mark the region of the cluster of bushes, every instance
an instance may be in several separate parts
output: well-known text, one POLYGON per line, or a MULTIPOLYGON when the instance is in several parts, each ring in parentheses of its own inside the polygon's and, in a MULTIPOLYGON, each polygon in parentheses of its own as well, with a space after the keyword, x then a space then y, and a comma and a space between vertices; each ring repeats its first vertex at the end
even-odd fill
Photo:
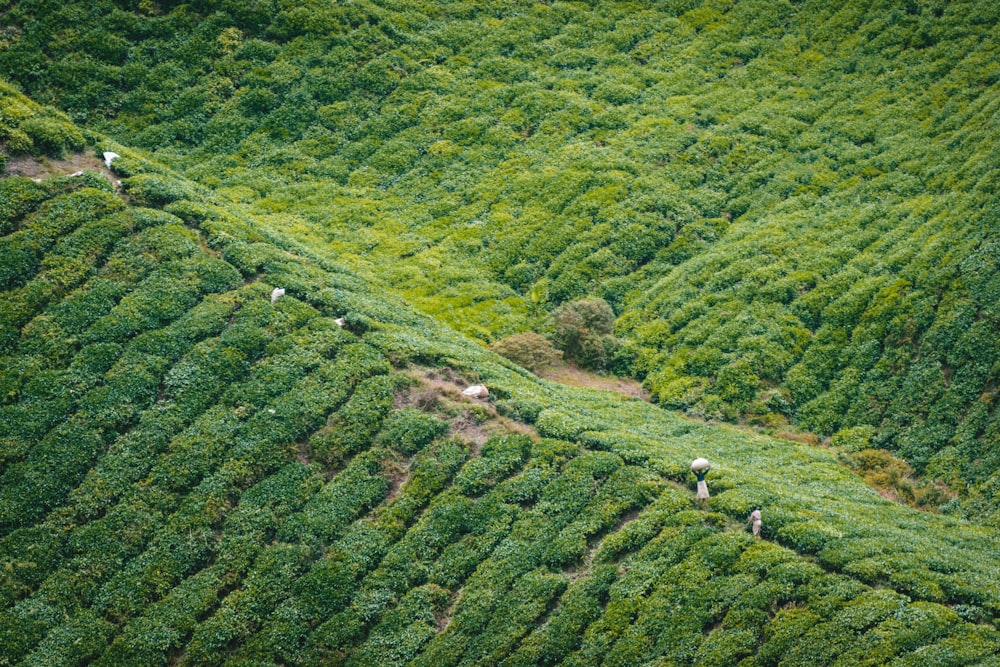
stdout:
POLYGON ((538 372, 556 365, 563 359, 574 363, 583 368, 599 371, 609 371, 620 374, 628 374, 633 370, 634 352, 622 341, 613 335, 615 316, 609 304, 601 298, 575 300, 557 307, 552 313, 545 327, 550 330, 547 337, 533 332, 520 333, 501 339, 491 346, 492 350, 528 369, 538 372))
MULTIPOLYGON (((998 654, 1000 540, 994 530, 892 504, 859 481, 827 450, 689 422, 645 403, 544 384, 416 311, 330 257, 366 270, 388 257, 407 256, 391 279, 411 296, 460 303, 455 317, 508 310, 487 338, 565 302, 561 343, 586 359, 608 353, 610 310, 638 303, 619 323, 646 344, 636 361, 665 401, 667 382, 686 383, 694 408, 710 400, 760 416, 798 406, 804 419, 827 424, 860 465, 884 465, 885 426, 853 417, 859 395, 885 401, 912 451, 920 451, 946 411, 911 403, 918 388, 974 408, 954 428, 962 436, 926 464, 965 473, 966 454, 989 444, 992 409, 976 385, 991 373, 992 244, 962 253, 959 293, 943 290, 937 313, 917 280, 860 279, 914 265, 902 246, 877 262, 861 246, 909 239, 913 228, 888 229, 878 214, 858 218, 859 237, 828 218, 816 244, 842 236, 855 245, 826 257, 827 269, 768 273, 768 262, 737 242, 764 247, 739 217, 760 208, 782 224, 800 224, 803 200, 858 196, 818 164, 779 176, 755 203, 756 162, 825 122, 820 95, 798 115, 737 116, 745 144, 726 134, 706 80, 765 81, 752 66, 786 64, 805 53, 776 26, 817 17, 821 34, 846 36, 871 14, 862 6, 778 10, 742 2, 729 12, 670 4, 633 17, 635 6, 507 5, 489 10, 460 2, 440 16, 363 4, 265 10, 235 3, 119 6, 64 3, 29 26, 33 5, 15 2, 4 18, 23 32, 0 56, 9 71, 56 94, 89 77, 72 103, 97 110, 114 76, 149 76, 129 41, 190 59, 162 59, 151 81, 198 81, 225 99, 225 83, 210 75, 219 61, 246 87, 233 105, 267 121, 232 125, 243 154, 190 168, 215 194, 122 148, 127 203, 93 179, 0 179, 0 248, 8 259, 0 318, 0 664, 622 664, 813 665, 857 662, 975 664, 998 654), (538 435, 506 433, 487 405, 471 407, 483 436, 448 437, 452 415, 432 402, 397 410, 408 364, 451 368, 483 380, 503 413, 533 423, 538 435), (309 41, 321 32, 337 42, 351 82, 328 78, 322 126, 288 149, 311 109, 294 88, 296 65, 330 46, 309 41), (673 117, 634 126, 645 142, 610 151, 633 130, 628 114, 659 86, 669 96, 673 117), (688 461, 697 454, 713 460, 708 506, 697 506, 688 461), (708 250, 730 241, 745 249, 738 272, 706 260, 708 250), (509 180, 511 208, 483 207, 469 194, 509 180), (553 155, 532 137, 568 139, 563 170, 527 158, 553 155), (257 218, 224 203, 258 187, 269 215, 257 218), (490 278, 441 261, 449 255, 495 257, 490 278), (426 121, 442 130, 422 153, 398 136, 426 121), (940 385, 921 359, 931 341, 945 358, 940 385), (344 207, 336 230, 322 230, 320 199, 344 207), (744 522, 753 507, 764 508, 764 541, 752 540, 744 522), (912 368, 899 393, 873 391, 899 367, 912 368), (693 44, 713 49, 678 69, 672 51, 693 44), (450 106, 430 103, 479 67, 494 85, 471 73, 450 106), (657 294, 624 297, 635 268, 657 294), (408 229, 407 187, 428 192, 408 229), (691 188, 667 187, 639 169, 664 170, 691 188), (414 154, 436 169, 397 179, 414 154), (428 95, 427 106, 406 109, 408 86, 428 95), (494 233, 519 218, 532 223, 517 237, 494 233), (726 291, 771 294, 763 308, 726 291), (476 90, 510 114, 496 123, 476 90), (614 64, 615 82, 591 78, 614 64), (300 202, 307 220, 283 212, 300 202), (927 408, 919 429, 905 419, 927 408), (70 58, 49 44, 57 33, 70 58), (652 62, 661 77, 638 76, 652 62), (755 32, 735 41, 735 25, 755 32), (599 292, 608 304, 577 298, 599 292), (101 41, 112 24, 121 38, 101 41)), ((143 143, 182 146, 210 131, 200 88, 134 89, 109 126, 140 128, 143 143)), ((934 48, 944 28, 966 26, 944 10, 939 16, 905 13, 867 28, 877 51, 850 66, 863 74, 887 53, 934 48), (927 35, 903 42, 920 19, 927 35)), ((861 114, 834 149, 868 152, 878 137, 861 114)), ((948 244, 939 239, 917 256, 950 287, 948 244)), ((915 183, 901 176, 859 192, 878 201, 884 185, 907 197, 915 183)), ((950 229, 914 198, 907 214, 950 229)), ((818 76, 803 56, 797 86, 818 76)))
MULTIPOLYGON (((927 477, 957 460, 970 495, 991 496, 986 483, 996 472, 996 350, 993 126, 988 102, 998 83, 989 36, 998 19, 995 7, 971 0, 946 7, 873 6, 846 0, 823 7, 744 2, 720 9, 709 4, 518 4, 502 9, 451 3, 445 13, 420 4, 287 7, 234 2, 128 6, 73 1, 38 14, 34 2, 13 2, 4 17, 11 34, 0 54, 0 68, 27 91, 122 139, 162 151, 191 177, 284 222, 299 238, 336 252, 361 271, 384 278, 413 304, 482 341, 498 341, 555 320, 553 340, 568 360, 643 378, 657 402, 701 416, 780 427, 789 422, 824 435, 864 424, 877 428, 876 445, 896 452, 927 477), (623 348, 600 327, 564 325, 597 297, 612 306, 623 348)), ((6 94, 0 141, 25 150, 76 150, 83 140, 63 117, 6 94)), ((159 172, 139 175, 127 186, 137 201, 154 207, 193 194, 159 172)), ((537 340, 516 339, 498 347, 538 369, 553 357, 537 340)), ((10 248, 11 267, 30 262, 30 250, 10 248)), ((231 248, 249 263, 250 246, 231 248)))
POLYGON ((903 461, 895 457, 889 451, 874 449, 864 449, 845 455, 846 463, 867 482, 892 499, 918 507, 933 508, 944 506, 953 499, 954 493, 948 491, 946 486, 917 479, 912 468, 903 461))
MULTIPOLYGON (((869 642, 888 658, 932 651, 957 664, 993 655, 1000 641, 988 627, 1000 612, 1000 588, 966 546, 994 553, 995 540, 942 518, 906 516, 850 478, 827 452, 687 423, 641 401, 619 401, 544 384, 403 306, 317 254, 205 200, 148 201, 173 212, 117 204, 97 190, 8 182, 32 194, 10 209, 4 238, 31 233, 40 239, 35 273, 4 292, 9 298, 55 283, 30 311, 13 310, 3 360, 2 480, 0 656, 6 662, 126 665, 177 661, 183 664, 529 664, 676 661, 818 664, 850 653, 857 642, 869 642), (542 437, 500 433, 478 445, 448 436, 454 411, 433 400, 400 410, 397 394, 408 385, 394 365, 443 364, 481 376, 508 413, 532 420, 542 437), (710 512, 695 511, 686 460, 695 449, 714 459, 710 512), (757 503, 766 503, 768 542, 758 543, 734 527, 757 503), (78 212, 56 220, 73 230, 47 241, 54 211, 78 212), (271 303, 272 284, 283 284, 287 294, 271 303), (831 499, 826 510, 811 509, 818 494, 831 499), (816 655, 800 648, 820 637, 816 655), (952 546, 930 549, 945 534, 952 546)), ((842 433, 860 449, 871 432, 842 433)), ((480 408, 483 429, 502 429, 480 408)))

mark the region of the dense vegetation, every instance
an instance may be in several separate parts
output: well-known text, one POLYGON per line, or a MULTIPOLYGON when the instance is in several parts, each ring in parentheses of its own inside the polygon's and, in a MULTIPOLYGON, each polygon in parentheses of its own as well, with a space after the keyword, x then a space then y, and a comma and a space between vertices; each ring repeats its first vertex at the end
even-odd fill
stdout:
POLYGON ((639 376, 662 405, 715 419, 743 419, 773 429, 788 423, 826 436, 845 431, 900 454, 922 474, 958 486, 990 508, 1000 487, 996 395, 1000 356, 998 313, 997 105, 1000 68, 996 44, 1000 6, 993 2, 787 2, 755 1, 419 3, 238 1, 150 2, 7 0, 0 68, 37 100, 54 104, 88 126, 144 148, 233 201, 250 204, 311 247, 326 246, 361 275, 377 275, 424 311, 487 343, 544 324, 548 312, 577 298, 604 297, 619 316, 617 333, 628 345, 616 368, 639 376))
POLYGON ((1000 266, 997 213, 998 6, 989 2, 766 2, 556 3, 0 0, 0 72, 43 107, 0 82, 0 322, 0 665, 460 665, 999 665, 1000 645, 998 414, 1000 266), (660 405, 704 416, 831 434, 836 451, 692 421, 642 401, 548 384, 478 343, 542 368, 559 355, 527 330, 543 332, 569 359, 642 377, 660 405), (936 514, 886 501, 847 468, 915 495, 906 466, 871 446, 896 450, 928 479, 943 479, 964 493, 936 514), (713 460, 711 501, 699 507, 686 463, 699 454, 713 460), (753 507, 764 507, 764 540, 753 540, 744 522, 753 507), (490 386, 487 402, 460 396, 473 381, 490 386), (122 154, 108 171, 98 157, 107 149, 122 154))
MULTIPOLYGON (((117 149, 120 193, 102 169, 42 179, 2 178, 3 324, 0 405, 0 664, 49 665, 460 665, 630 665, 647 663, 717 665, 995 664, 1000 648, 999 536, 995 530, 889 503, 840 465, 832 451, 685 420, 640 400, 548 384, 440 325, 335 263, 133 151, 98 139, 88 150, 117 149), (713 459, 712 500, 698 507, 686 463, 696 453, 713 459), (746 532, 746 516, 755 505, 765 507, 764 541, 746 532), (491 386, 490 402, 463 398, 458 390, 475 380, 491 386), (272 286, 284 286, 285 295, 272 301, 272 286)), ((62 127, 53 153, 73 148, 81 135, 64 119, 4 89, 0 105, 22 111, 16 130, 36 116, 62 127)))

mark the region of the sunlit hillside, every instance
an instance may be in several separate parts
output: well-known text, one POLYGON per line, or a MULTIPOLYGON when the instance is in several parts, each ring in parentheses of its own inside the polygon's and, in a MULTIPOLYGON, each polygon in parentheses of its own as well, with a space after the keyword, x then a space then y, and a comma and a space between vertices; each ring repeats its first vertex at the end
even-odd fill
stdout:
MULTIPOLYGON (((1000 467, 996 392, 1000 370, 998 5, 991 2, 372 2, 0 0, 0 665, 742 665, 1000 665, 1000 467), (542 380, 528 367, 556 363, 549 376, 580 383, 585 373, 560 358, 631 379, 647 393, 590 390, 542 380), (711 499, 697 502, 693 458, 709 458, 711 499), (763 511, 762 540, 754 539, 747 519, 756 507, 763 511), (482 383, 487 397, 462 393, 482 383)), ((630 386, 607 374, 604 387, 630 386)))
POLYGON ((363 276, 377 276, 419 309, 484 342, 545 325, 545 316, 560 304, 587 297, 605 298, 619 317, 617 333, 628 344, 613 369, 644 379, 656 402, 697 415, 781 429, 786 424, 851 443, 894 450, 922 473, 983 500, 969 510, 988 515, 998 484, 996 391, 1000 360, 997 313, 998 12, 994 2, 807 2, 503 3, 165 2, 102 2, 5 2, 0 69, 38 101, 56 105, 86 126, 142 148, 233 203, 245 204, 311 247, 323 247, 363 276))

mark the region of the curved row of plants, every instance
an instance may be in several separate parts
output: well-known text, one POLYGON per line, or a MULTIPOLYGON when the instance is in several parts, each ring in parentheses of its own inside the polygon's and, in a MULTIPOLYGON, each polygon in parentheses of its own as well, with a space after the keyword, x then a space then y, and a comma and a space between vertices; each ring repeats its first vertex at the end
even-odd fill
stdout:
POLYGON ((718 665, 929 664, 989 663, 999 652, 1000 585, 993 564, 1000 555, 1000 537, 992 530, 894 505, 861 483, 825 450, 687 421, 638 400, 550 385, 441 326, 343 267, 124 147, 104 144, 124 155, 113 163, 121 191, 101 171, 45 179, 3 178, 1 256, 20 267, 4 277, 0 409, 0 663, 34 665, 228 664, 625 665, 654 661, 718 665), (687 463, 696 453, 712 458, 712 497, 705 509, 696 505, 687 463), (743 523, 753 506, 765 507, 765 540, 754 541, 743 523), (487 403, 463 398, 456 389, 476 379, 492 388, 487 403))
MULTIPOLYGON (((21 0, 4 4, 0 68, 37 99, 55 104, 91 127, 146 148, 232 201, 247 204, 312 247, 327 247, 352 269, 383 279, 418 308, 487 343, 543 325, 550 311, 576 299, 600 297, 619 315, 617 334, 628 342, 611 367, 643 378, 656 401, 694 414, 781 429, 788 423, 854 444, 892 449, 927 477, 964 489, 966 511, 996 521, 998 356, 996 203, 997 5, 990 2, 832 2, 482 3, 256 2, 131 3, 21 0)), ((42 150, 62 142, 58 123, 38 118, 3 139, 9 148, 42 150)))

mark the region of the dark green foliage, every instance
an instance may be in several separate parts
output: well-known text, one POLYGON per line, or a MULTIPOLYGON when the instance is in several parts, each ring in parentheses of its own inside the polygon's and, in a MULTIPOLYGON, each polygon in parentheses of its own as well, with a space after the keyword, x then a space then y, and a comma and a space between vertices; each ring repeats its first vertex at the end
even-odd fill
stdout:
POLYGON ((86 189, 56 200, 41 208, 38 212, 21 222, 17 231, 0 239, 0 288, 7 290, 24 285, 38 270, 42 254, 48 251, 61 235, 68 234, 87 219, 104 215, 121 207, 121 202, 111 194, 98 190, 86 189))
POLYGON ((614 338, 611 334, 614 326, 614 314, 609 304, 602 299, 576 301, 562 305, 553 311, 552 316, 553 331, 551 335, 554 346, 562 351, 568 359, 572 360, 587 368, 602 370, 608 367, 610 358, 614 356, 614 338))
POLYGON ((379 430, 391 406, 393 391, 398 381, 394 376, 378 375, 360 381, 344 408, 333 416, 325 428, 311 439, 309 444, 311 452, 320 460, 332 464, 336 464, 345 460, 352 455, 368 447, 379 430))
POLYGON ((996 530, 886 502, 827 450, 685 420, 641 401, 546 384, 416 310, 488 342, 542 327, 551 315, 555 337, 577 363, 640 374, 661 405, 771 427, 794 421, 853 451, 855 464, 906 485, 905 467, 871 448, 894 450, 926 474, 969 486, 959 504, 997 521, 997 280, 994 4, 966 2, 921 6, 892 3, 460 3, 10 2, 1 4, 0 69, 33 95, 71 112, 88 130, 0 86, 0 161, 20 173, 54 174, 112 147, 120 191, 102 173, 0 182, 0 664, 190 665, 639 665, 991 664, 1000 649, 996 530), (485 382, 503 418, 452 390, 459 378, 485 382), (690 458, 711 458, 709 502, 694 503, 690 458), (751 508, 764 507, 764 540, 753 540, 745 524, 751 508))
POLYGON ((522 466, 530 450, 531 441, 526 437, 492 438, 483 445, 478 458, 468 463, 456 479, 455 484, 459 491, 467 495, 477 495, 494 486, 501 480, 522 466))
POLYGON ((11 177, 0 180, 0 203, 0 233, 5 235, 15 231, 21 218, 26 214, 36 209, 36 207, 48 197, 45 187, 27 178, 11 177))
POLYGON ((500 413, 522 422, 530 424, 534 423, 544 408, 543 404, 537 402, 529 401, 502 400, 497 402, 497 408, 500 413))
POLYGON ((376 444, 393 449, 404 455, 412 455, 424 448, 434 440, 447 432, 448 427, 447 423, 412 408, 392 412, 386 420, 376 439, 376 444))
POLYGON ((8 468, 3 475, 3 492, 0 498, 0 530, 7 534, 13 527, 34 525, 46 512, 62 502, 69 491, 77 485, 103 449, 103 442, 98 432, 84 428, 77 424, 66 424, 52 430, 36 445, 30 449, 25 458, 16 465, 8 468))

